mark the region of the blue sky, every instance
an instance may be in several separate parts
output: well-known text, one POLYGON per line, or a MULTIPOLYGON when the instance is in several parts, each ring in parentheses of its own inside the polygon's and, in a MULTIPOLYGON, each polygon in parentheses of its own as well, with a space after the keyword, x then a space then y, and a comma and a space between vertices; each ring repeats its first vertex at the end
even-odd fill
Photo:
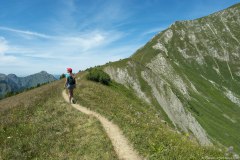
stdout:
POLYGON ((0 72, 5 74, 14 73, 20 76, 24 76, 44 70, 53 74, 59 74, 65 72, 67 67, 72 67, 75 72, 93 66, 103 64, 109 61, 115 61, 130 56, 156 34, 178 20, 188 20, 198 18, 226 8, 232 5, 240 2, 240 0, 0 0, 0 72))

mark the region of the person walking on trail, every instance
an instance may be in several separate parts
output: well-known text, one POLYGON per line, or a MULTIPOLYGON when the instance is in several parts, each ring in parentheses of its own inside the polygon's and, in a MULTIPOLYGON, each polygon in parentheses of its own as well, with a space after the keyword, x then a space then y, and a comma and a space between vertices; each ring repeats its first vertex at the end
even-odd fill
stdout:
POLYGON ((65 86, 66 87, 68 91, 69 101, 71 103, 75 103, 73 96, 73 91, 76 86, 75 76, 73 75, 72 70, 71 68, 67 68, 67 73, 65 77, 66 77, 65 86))

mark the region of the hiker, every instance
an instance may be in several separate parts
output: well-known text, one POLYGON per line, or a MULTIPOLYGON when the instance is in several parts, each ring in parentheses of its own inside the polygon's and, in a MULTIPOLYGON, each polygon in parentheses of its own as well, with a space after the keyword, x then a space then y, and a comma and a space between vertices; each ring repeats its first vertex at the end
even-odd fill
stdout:
POLYGON ((67 68, 67 74, 65 75, 66 79, 65 86, 68 90, 69 100, 70 103, 75 103, 73 96, 73 91, 76 86, 76 83, 75 78, 72 72, 72 69, 71 68, 67 68))

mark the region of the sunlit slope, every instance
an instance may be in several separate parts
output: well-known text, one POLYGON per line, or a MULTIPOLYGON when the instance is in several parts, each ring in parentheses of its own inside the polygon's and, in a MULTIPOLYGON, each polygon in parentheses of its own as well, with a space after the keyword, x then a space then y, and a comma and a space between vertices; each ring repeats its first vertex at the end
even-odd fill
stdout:
POLYGON ((58 81, 20 94, 0 101, 0 159, 90 159, 88 160, 97 159, 118 159, 112 146, 111 142, 100 124, 95 118, 87 116, 78 111, 65 102, 62 96, 63 85, 63 81, 58 81))
POLYGON ((142 156, 148 159, 200 159, 206 156, 215 157, 219 157, 223 156, 224 152, 222 153, 210 147, 201 147, 192 136, 185 134, 180 134, 172 130, 165 122, 161 120, 161 115, 158 109, 146 103, 135 95, 134 90, 127 88, 115 82, 113 82, 108 86, 86 80, 86 72, 79 74, 78 83, 75 93, 77 103, 87 107, 94 111, 99 113, 110 120, 120 128, 125 136, 139 153, 142 156))
POLYGON ((240 5, 238 4, 227 9, 199 19, 188 21, 176 22, 167 29, 157 35, 128 59, 105 65, 104 70, 116 81, 135 91, 138 96, 146 102, 158 109, 163 117, 180 131, 187 132, 195 136, 201 145, 211 145, 219 142, 228 147, 233 145, 235 151, 240 152, 240 115, 240 60, 240 5))

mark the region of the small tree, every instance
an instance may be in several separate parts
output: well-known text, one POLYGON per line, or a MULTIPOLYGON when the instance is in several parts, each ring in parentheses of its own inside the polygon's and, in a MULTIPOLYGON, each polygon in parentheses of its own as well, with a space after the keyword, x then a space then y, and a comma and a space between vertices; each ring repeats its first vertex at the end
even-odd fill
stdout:
POLYGON ((91 69, 88 74, 87 77, 88 80, 93 80, 91 81, 99 82, 105 85, 109 85, 111 81, 110 76, 106 73, 100 69, 98 69, 94 68, 96 69, 91 69))
POLYGON ((5 98, 8 97, 10 97, 14 95, 14 92, 12 90, 10 93, 9 91, 6 95, 5 93, 5 98))
POLYGON ((60 76, 60 80, 61 79, 65 78, 65 74, 64 73, 60 76))

